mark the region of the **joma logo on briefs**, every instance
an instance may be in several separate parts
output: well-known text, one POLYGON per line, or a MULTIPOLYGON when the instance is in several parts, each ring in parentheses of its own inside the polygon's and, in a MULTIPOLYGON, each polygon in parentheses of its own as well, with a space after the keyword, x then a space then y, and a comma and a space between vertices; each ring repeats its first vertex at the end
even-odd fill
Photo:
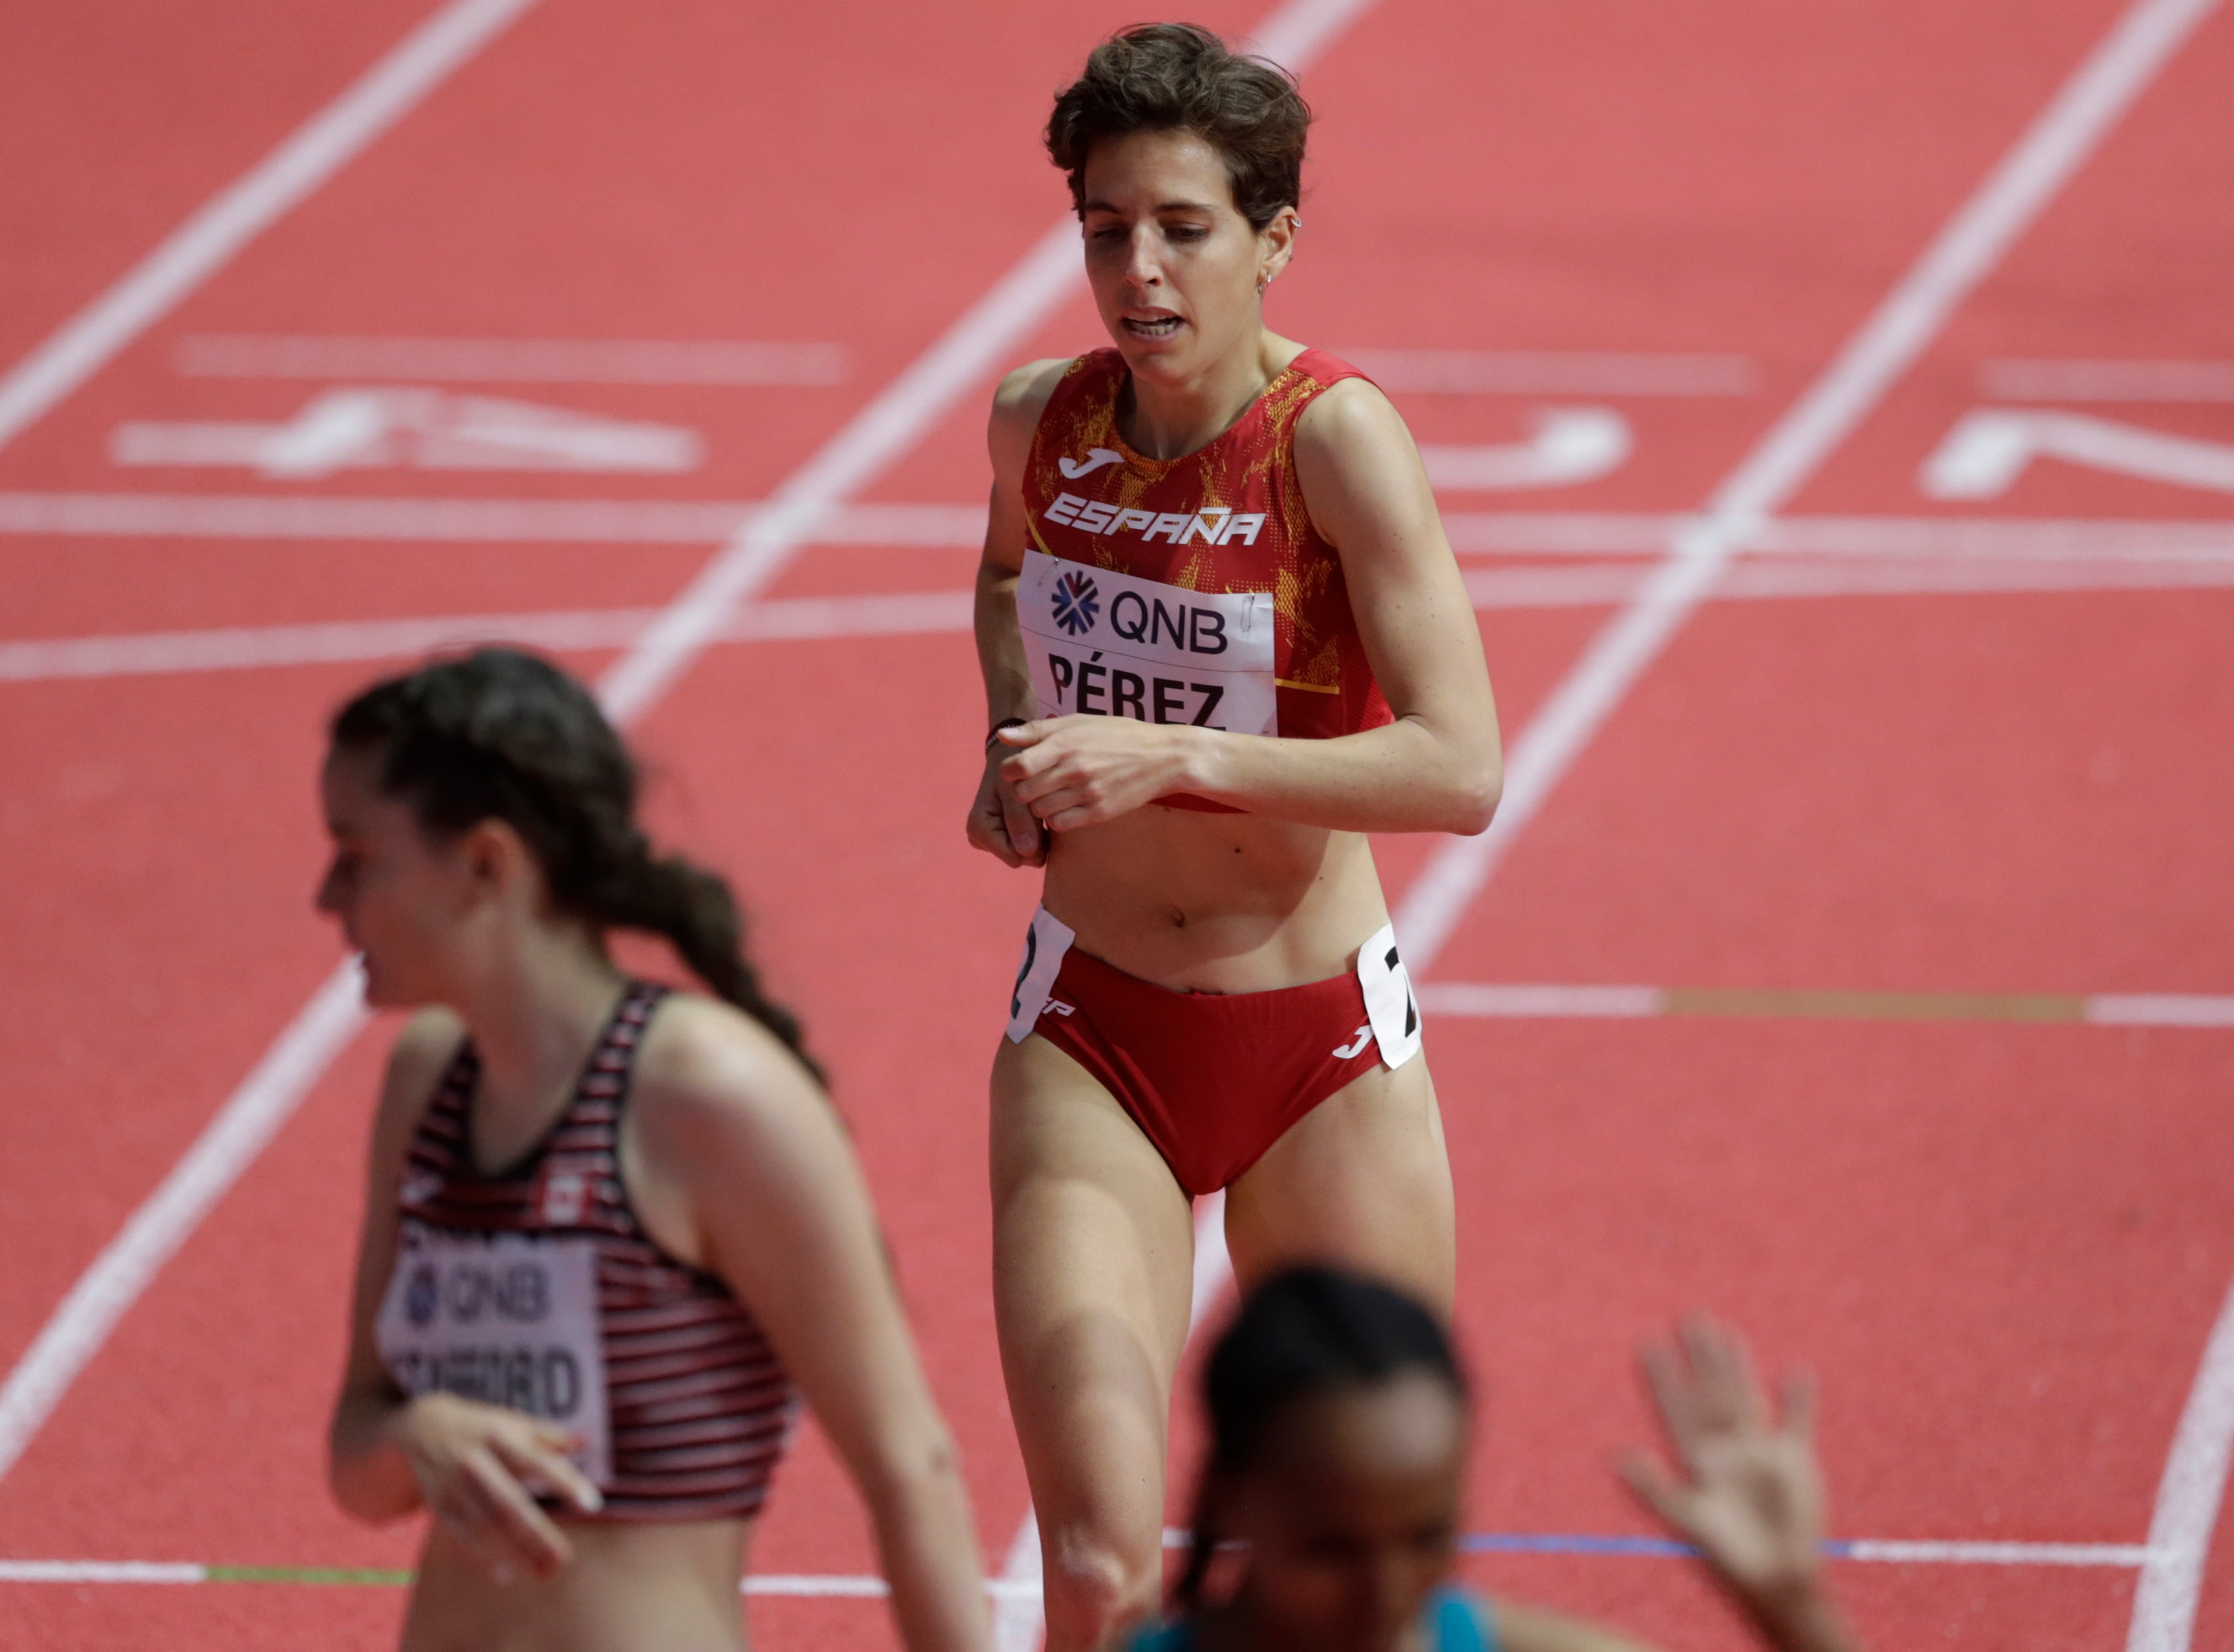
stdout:
POLYGON ((1238 513, 1225 506, 1206 506, 1194 513, 1158 513, 1100 502, 1092 502, 1064 492, 1043 513, 1043 519, 1098 534, 1115 535, 1139 530, 1145 543, 1163 539, 1174 545, 1185 545, 1197 539, 1212 545, 1241 543, 1253 545, 1267 519, 1265 513, 1238 513))

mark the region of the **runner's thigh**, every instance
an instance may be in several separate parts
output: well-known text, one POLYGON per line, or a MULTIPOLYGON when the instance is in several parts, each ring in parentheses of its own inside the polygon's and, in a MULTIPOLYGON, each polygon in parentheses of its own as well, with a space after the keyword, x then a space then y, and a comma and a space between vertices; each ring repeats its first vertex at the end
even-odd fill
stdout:
POLYGON ((1101 1543, 1160 1543, 1167 1412, 1173 1376, 1188 1326, 1193 1244, 1190 1203, 1156 1150, 1101 1085, 1067 1055, 1035 1036, 1018 1045, 1003 1042, 993 1068, 991 1126, 996 1305, 1004 1372, 1033 1494, 1046 1529, 1101 1543))
POLYGON ((1299 1120, 1227 1192, 1227 1236, 1238 1277, 1244 1286, 1283 1265, 1316 1261, 1355 1267, 1410 1289, 1447 1315, 1454 1289, 1454 1227, 1450 1172, 1433 1082, 1422 1054, 1394 1072, 1376 1066, 1299 1120))

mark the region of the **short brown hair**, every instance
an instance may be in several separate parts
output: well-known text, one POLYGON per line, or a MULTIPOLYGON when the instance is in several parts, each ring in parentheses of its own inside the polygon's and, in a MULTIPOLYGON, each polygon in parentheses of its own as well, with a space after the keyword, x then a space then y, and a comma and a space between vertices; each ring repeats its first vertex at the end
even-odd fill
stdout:
POLYGON ((1053 163, 1067 172, 1075 208, 1084 214, 1084 171, 1092 147, 1100 141, 1147 131, 1186 131, 1216 148, 1225 162, 1236 207, 1260 232, 1284 208, 1299 205, 1301 170, 1311 114, 1290 74, 1268 62, 1231 53, 1216 34, 1197 25, 1159 23, 1125 30, 1093 49, 1081 78, 1058 94, 1044 138, 1053 163))

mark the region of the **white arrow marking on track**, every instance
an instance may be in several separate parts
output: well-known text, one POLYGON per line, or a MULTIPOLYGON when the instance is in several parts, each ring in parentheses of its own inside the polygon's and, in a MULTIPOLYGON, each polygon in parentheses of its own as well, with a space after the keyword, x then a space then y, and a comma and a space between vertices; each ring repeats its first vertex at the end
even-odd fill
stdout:
POLYGON ((1629 424, 1619 413, 1606 408, 1560 408, 1545 409, 1535 415, 1536 434, 1524 442, 1475 447, 1427 446, 1420 450, 1431 482, 1436 488, 1457 490, 1509 489, 1574 485, 1607 474, 1625 462, 1634 447, 1629 424))
POLYGON ((405 466, 424 470, 546 470, 672 473, 696 467, 704 447, 695 429, 619 420, 535 404, 424 389, 338 388, 316 396, 285 425, 227 421, 127 422, 112 433, 111 458, 121 466, 249 466, 274 479, 319 479, 338 469, 405 466))
POLYGON ((2219 492, 2234 493, 2234 446, 2063 411, 1981 408, 1960 419, 1919 471, 1919 486, 1927 496, 1951 500, 1996 498, 2008 492, 2036 457, 2048 457, 2128 476, 2219 492))

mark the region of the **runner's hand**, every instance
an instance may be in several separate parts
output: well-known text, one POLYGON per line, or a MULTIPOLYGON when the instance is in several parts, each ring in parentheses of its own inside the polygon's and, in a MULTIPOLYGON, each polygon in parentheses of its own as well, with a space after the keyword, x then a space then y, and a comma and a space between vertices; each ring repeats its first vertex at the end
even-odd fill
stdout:
POLYGON ((572 1559, 572 1546, 563 1531, 534 1501, 537 1492, 559 1496, 586 1514, 602 1508, 602 1495, 566 1456, 581 1444, 577 1433, 519 1412, 439 1392, 416 1396, 400 1407, 389 1430, 409 1466, 427 1507, 500 1584, 523 1574, 549 1577, 572 1559))
POLYGON ((1660 1520, 1700 1550, 1708 1566, 1780 1646, 1841 1647, 1851 1644, 1821 1589, 1826 1495, 1813 1446, 1814 1389, 1812 1379, 1796 1373, 1785 1379, 1782 1420, 1773 1418, 1744 1342, 1734 1331, 1699 1315, 1683 1322, 1676 1343, 1649 1343, 1639 1351, 1641 1368, 1681 1473, 1672 1474, 1652 1455, 1639 1449, 1624 1459, 1620 1472, 1633 1493, 1660 1520))
POLYGON ((980 786, 966 825, 970 845, 996 856, 1010 867, 1043 865, 1046 858, 1046 837, 1030 809, 1017 797, 1015 787, 1003 774, 1003 763, 1009 749, 996 742, 989 748, 980 786))
POLYGON ((1011 750, 1000 771, 1035 817, 1053 832, 1064 832, 1118 818, 1184 786, 1190 729, 1145 723, 1127 717, 1072 715, 1035 721, 1002 730, 996 739, 1011 750))
POLYGON ((1783 1381, 1783 1420, 1773 1419, 1745 1339, 1701 1314, 1681 1325, 1675 1342, 1650 1342, 1636 1355, 1681 1473, 1670 1473, 1648 1451, 1634 1451, 1622 1464, 1622 1475, 1639 1502, 1701 1553, 1715 1574, 1780 1648, 1847 1648, 1855 1644, 1823 1591, 1823 1473, 1814 1454, 1814 1379, 1794 1372, 1783 1381))

